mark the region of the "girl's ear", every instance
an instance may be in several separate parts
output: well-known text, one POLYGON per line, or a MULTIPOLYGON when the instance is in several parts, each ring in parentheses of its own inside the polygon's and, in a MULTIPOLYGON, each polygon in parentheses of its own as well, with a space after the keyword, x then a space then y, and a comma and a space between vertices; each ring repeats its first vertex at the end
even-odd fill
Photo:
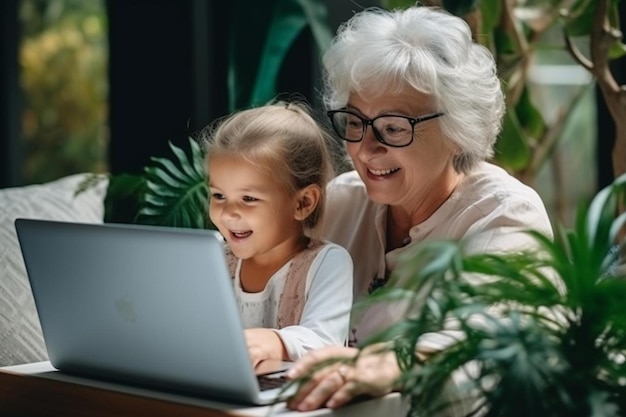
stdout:
POLYGON ((296 207, 294 213, 294 218, 299 221, 303 221, 314 211, 318 204, 320 199, 321 191, 319 186, 315 184, 312 184, 297 191, 296 198, 296 207))

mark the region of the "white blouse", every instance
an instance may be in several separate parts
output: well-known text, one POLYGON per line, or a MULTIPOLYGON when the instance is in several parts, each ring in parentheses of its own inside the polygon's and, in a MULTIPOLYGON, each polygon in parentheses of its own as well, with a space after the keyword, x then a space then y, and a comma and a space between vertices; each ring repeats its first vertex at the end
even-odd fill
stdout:
MULTIPOLYGON (((516 251, 533 246, 536 242, 522 231, 532 228, 552 237, 552 227, 542 200, 535 191, 493 164, 483 163, 476 170, 466 176, 449 198, 426 220, 410 229, 410 242, 404 247, 385 253, 385 246, 387 206, 374 203, 368 198, 365 187, 355 171, 340 175, 329 184, 323 237, 348 249, 355 265, 354 278, 354 292, 355 302, 368 294, 368 288, 374 279, 385 277, 387 270, 393 270, 398 256, 414 243, 442 239, 462 241, 468 252, 477 253, 483 252, 516 251)), ((396 304, 378 304, 369 307, 353 317, 351 329, 351 340, 357 343, 396 322, 402 318, 403 307, 396 304)))

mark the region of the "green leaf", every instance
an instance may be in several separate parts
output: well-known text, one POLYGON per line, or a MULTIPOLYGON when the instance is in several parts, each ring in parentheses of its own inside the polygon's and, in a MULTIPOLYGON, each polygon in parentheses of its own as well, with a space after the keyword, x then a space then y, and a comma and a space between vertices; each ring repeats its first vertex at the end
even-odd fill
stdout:
POLYGON ((333 35, 328 18, 328 10, 325 2, 317 0, 299 0, 301 6, 306 16, 319 52, 325 51, 330 45, 334 34, 333 35))
MULTIPOLYGON (((190 161, 184 151, 170 142, 169 145, 174 154, 179 162, 181 167, 189 178, 195 178, 200 173, 194 169, 194 165, 193 160, 190 161)), ((188 138, 190 146, 193 146, 194 141, 192 138, 188 138)), ((195 158, 199 155, 192 154, 192 158, 195 158)))
POLYGON ((605 249, 608 246, 612 245, 614 236, 611 236, 611 228, 613 224, 613 220, 617 211, 618 203, 620 194, 626 186, 626 173, 616 179, 614 182, 597 193, 590 205, 587 213, 586 222, 586 231, 589 238, 589 244, 605 249))
POLYGON ((104 203, 105 212, 103 222, 122 223, 135 223, 137 214, 142 199, 147 187, 147 181, 145 177, 136 175, 124 174, 110 176, 104 203))
POLYGON ((500 20, 501 11, 502 7, 501 0, 482 0, 480 3, 482 19, 482 29, 484 33, 492 33, 499 24, 500 20))
POLYGON ((381 0, 381 4, 384 8, 389 10, 398 9, 406 9, 410 7, 415 6, 416 2, 415 1, 407 0, 381 0))
POLYGON ((546 129, 546 125, 543 118, 542 114, 534 104, 532 100, 528 86, 525 86, 518 102, 515 107, 515 112, 517 116, 520 126, 522 126, 527 135, 535 140, 543 135, 546 129))
POLYGON ((276 81, 285 56, 297 37, 308 24, 307 18, 301 5, 298 1, 286 0, 277 0, 269 28, 269 32, 261 56, 256 77, 256 82, 252 91, 249 102, 252 106, 266 103, 277 95, 276 81))
POLYGON ((321 0, 273 0, 261 3, 246 3, 241 5, 240 12, 233 15, 232 30, 230 34, 228 81, 229 85, 229 107, 231 111, 268 102, 278 94, 277 83, 285 57, 296 39, 305 28, 310 27, 319 51, 324 50, 330 43, 332 35, 327 17, 327 10, 325 2, 321 0), (247 21, 246 27, 239 27, 240 21, 247 21), (241 13, 247 15, 247 19, 242 19, 241 13))
POLYGON ((521 52, 518 47, 518 45, 513 34, 511 34, 503 30, 496 26, 494 33, 494 40, 498 56, 512 56, 508 59, 511 61, 517 62, 521 52))
POLYGON ((75 197, 86 191, 91 188, 99 185, 103 181, 109 181, 109 175, 103 174, 92 173, 88 173, 82 181, 78 184, 76 189, 74 193, 74 197, 75 197))
MULTIPOLYGON (((149 179, 149 183, 155 184, 163 183, 172 188, 181 188, 184 186, 186 178, 184 176, 182 180, 178 180, 176 173, 170 172, 166 166, 164 169, 157 166, 163 161, 157 158, 153 158, 152 160, 154 164, 153 166, 149 166, 145 168, 146 175, 149 179)), ((181 173, 181 171, 177 170, 177 173, 181 173)), ((152 190, 156 189, 153 185, 152 190)))
MULTIPOLYGON (((480 6, 481 0, 442 0, 442 7, 454 15, 462 17, 476 9, 480 6)), ((385 9, 405 9, 416 5, 416 1, 406 0, 384 0, 380 2, 385 9)))
POLYGON ((205 176, 206 169, 204 157, 204 153, 199 143, 191 138, 189 140, 191 151, 191 157, 193 166, 195 173, 195 175, 200 176, 205 176))
MULTIPOLYGON (((565 31, 568 35, 573 37, 580 36, 589 36, 592 30, 594 17, 598 1, 596 0, 576 0, 569 8, 568 12, 565 16, 565 31)), ((619 0, 610 0, 608 6, 608 18, 612 26, 619 29, 619 18, 620 14, 619 7, 619 0)))
POLYGON ((495 154, 494 158, 497 163, 506 168, 514 171, 523 169, 528 165, 531 156, 531 152, 525 135, 515 114, 510 109, 505 114, 502 131, 495 147, 495 154))
POLYGON ((609 52, 609 59, 614 60, 620 59, 626 55, 626 44, 625 44, 621 42, 616 42, 610 47, 609 52))
POLYGON ((146 183, 145 192, 140 202, 137 219, 139 223, 176 227, 195 228, 214 228, 208 218, 207 210, 208 198, 207 178, 204 169, 204 159, 198 143, 190 137, 189 142, 191 151, 189 155, 182 149, 170 143, 170 147, 174 155, 174 160, 163 158, 152 158, 152 164, 145 168, 146 183))
MULTIPOLYGON (((248 2, 240 0, 234 0, 232 8, 238 12, 232 14, 229 26, 230 30, 227 37, 229 42, 228 49, 228 86, 229 100, 228 104, 230 111, 249 106, 249 102, 252 91, 256 82, 269 82, 274 83, 274 79, 268 80, 257 80, 256 76, 258 72, 259 64, 272 17, 273 11, 278 0, 268 0, 264 2, 248 2)), ((279 69, 275 69, 277 74, 279 69)))
POLYGON ((480 4, 480 0, 442 0, 443 8, 455 15, 462 17, 468 14, 478 8, 480 4))
POLYGON ((577 0, 570 10, 569 14, 565 17, 565 30, 568 36, 576 37, 579 36, 589 36, 593 26, 593 20, 597 1, 581 0, 577 0))

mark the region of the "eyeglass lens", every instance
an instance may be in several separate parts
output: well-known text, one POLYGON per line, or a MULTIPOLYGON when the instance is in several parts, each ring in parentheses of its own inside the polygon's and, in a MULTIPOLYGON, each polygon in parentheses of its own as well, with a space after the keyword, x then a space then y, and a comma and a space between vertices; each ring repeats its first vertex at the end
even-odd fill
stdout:
POLYGON ((411 143, 413 134, 413 127, 408 119, 400 116, 381 116, 374 119, 373 122, 368 123, 356 115, 348 112, 336 112, 331 115, 334 129, 344 139, 348 141, 357 142, 363 138, 366 126, 366 124, 371 124, 378 137, 386 144, 393 146, 404 146, 411 143))

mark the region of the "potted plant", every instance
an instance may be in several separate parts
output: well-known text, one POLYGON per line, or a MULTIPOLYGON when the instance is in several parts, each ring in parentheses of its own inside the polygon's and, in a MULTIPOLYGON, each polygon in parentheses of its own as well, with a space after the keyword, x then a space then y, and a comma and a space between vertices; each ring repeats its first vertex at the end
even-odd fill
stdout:
POLYGON ((476 398, 471 415, 500 416, 617 416, 626 414, 626 267, 624 263, 626 214, 618 214, 618 205, 626 200, 626 175, 622 175, 595 196, 589 205, 580 205, 574 229, 558 229, 554 240, 530 230, 540 249, 521 253, 465 254, 462 244, 449 241, 427 243, 406 254, 392 278, 400 283, 379 289, 366 302, 383 302, 406 303, 406 314, 403 320, 372 339, 370 343, 386 341, 397 351, 401 368, 403 391, 412 397, 412 410, 416 416, 431 415, 453 404, 442 400, 438 394, 453 374, 462 375, 465 382, 457 387, 462 397, 476 398), (415 348, 424 334, 438 331, 448 328, 448 348, 427 356, 415 355, 415 348))

